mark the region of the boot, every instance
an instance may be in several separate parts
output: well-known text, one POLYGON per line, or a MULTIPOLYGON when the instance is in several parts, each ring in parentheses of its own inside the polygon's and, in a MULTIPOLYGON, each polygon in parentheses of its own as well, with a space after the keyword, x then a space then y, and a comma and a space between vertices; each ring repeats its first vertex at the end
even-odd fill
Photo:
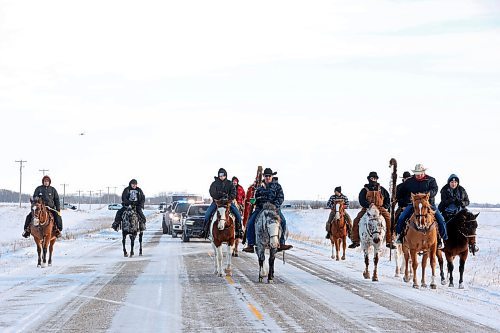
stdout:
POLYGON ((330 239, 330 234, 328 231, 325 238, 327 239, 330 239))
POLYGON ((277 252, 279 252, 291 249, 292 248, 294 247, 292 245, 280 244, 279 248, 278 248, 277 252))
POLYGON ((475 254, 475 253, 479 251, 479 249, 476 245, 475 243, 471 243, 470 245, 469 243, 469 252, 473 254, 474 256, 475 254))
POLYGON ((397 238, 396 243, 398 244, 402 244, 403 242, 404 237, 404 233, 400 233, 402 234, 397 235, 397 238))
POLYGON ((441 249, 443 248, 442 239, 442 238, 438 236, 437 247, 437 249, 441 249))
POLYGON ((248 253, 252 253, 256 252, 254 250, 254 246, 246 245, 248 246, 244 248, 241 250, 248 253))
POLYGON ((29 229, 25 229, 22 235, 22 237, 27 238, 29 238, 30 234, 30 230, 29 229))
POLYGON ((209 228, 210 222, 205 222, 204 226, 204 230, 202 236, 201 234, 202 238, 208 239, 209 233, 209 228))
POLYGON ((235 223, 235 237, 241 239, 243 239, 243 232, 241 224, 241 220, 238 224, 238 222, 235 223))
POLYGON ((360 246, 360 243, 356 241, 353 241, 352 244, 351 244, 347 247, 353 249, 360 246))
POLYGON ((61 233, 60 231, 56 226, 53 230, 53 232, 58 239, 61 238, 61 233))
POLYGON ((386 243, 386 247, 392 249, 396 249, 396 246, 393 244, 389 242, 390 243, 386 243))

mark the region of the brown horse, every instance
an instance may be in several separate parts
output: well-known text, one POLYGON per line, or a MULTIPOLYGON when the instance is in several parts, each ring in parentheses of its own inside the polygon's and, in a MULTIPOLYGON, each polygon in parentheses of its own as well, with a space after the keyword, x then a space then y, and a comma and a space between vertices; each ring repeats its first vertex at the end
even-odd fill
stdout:
POLYGON ((345 221, 345 216, 344 199, 335 199, 331 214, 335 214, 330 225, 330 237, 332 248, 332 254, 331 258, 334 259, 339 260, 341 242, 342 244, 343 255, 340 259, 345 260, 346 241, 347 233, 347 227, 345 221), (336 251, 336 255, 334 258, 334 244, 336 251))
MULTIPOLYGON (((239 242, 239 238, 235 238, 235 241, 233 249, 232 254, 233 257, 237 257, 239 256, 238 251, 239 242)), ((244 205, 239 205, 235 200, 234 202, 239 211, 241 216, 243 217, 244 215, 244 205)), ((244 225, 242 224, 243 232, 244 230, 244 225)))
POLYGON ((47 263, 46 257, 47 253, 47 248, 49 247, 48 267, 52 265, 52 259, 53 247, 56 240, 55 234, 53 234, 54 222, 54 216, 44 204, 42 198, 36 198, 31 200, 32 220, 30 227, 30 231, 37 246, 38 258, 37 267, 44 267, 47 263), (43 250, 43 256, 42 253, 42 248, 43 250))
POLYGON ((227 244, 227 265, 225 269, 226 276, 232 276, 231 259, 231 253, 235 238, 235 231, 234 218, 230 213, 230 207, 231 201, 227 200, 214 200, 217 206, 217 210, 212 219, 210 229, 210 238, 215 254, 215 269, 214 273, 222 278, 222 263, 223 257, 222 246, 223 242, 227 244))
POLYGON ((446 225, 448 237, 448 240, 444 240, 444 249, 437 252, 438 260, 440 268, 441 280, 442 286, 446 283, 443 270, 443 265, 442 252, 444 252, 446 256, 449 280, 449 287, 454 287, 453 280, 453 271, 454 267, 453 262, 455 256, 459 256, 459 271, 460 275, 459 282, 459 289, 464 289, 463 280, 464 267, 468 256, 469 239, 476 236, 477 220, 476 220, 479 213, 474 214, 464 209, 459 212, 448 221, 446 225))
POLYGON ((437 227, 435 217, 429 201, 430 194, 417 193, 419 194, 412 194, 411 197, 414 211, 409 221, 406 234, 403 243, 403 247, 405 258, 405 272, 404 281, 409 283, 409 269, 410 255, 413 271, 413 288, 419 288, 416 271, 418 266, 417 255, 418 252, 423 252, 422 263, 421 261, 422 271, 421 287, 427 287, 425 280, 425 270, 428 258, 430 258, 430 263, 432 271, 432 278, 430 287, 436 290, 435 275, 437 240, 437 227))

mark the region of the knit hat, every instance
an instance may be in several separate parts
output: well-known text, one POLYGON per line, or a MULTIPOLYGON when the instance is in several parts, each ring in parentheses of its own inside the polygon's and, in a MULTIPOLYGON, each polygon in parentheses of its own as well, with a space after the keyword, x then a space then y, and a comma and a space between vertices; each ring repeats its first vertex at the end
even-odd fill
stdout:
POLYGON ((338 187, 335 187, 334 191, 337 192, 342 193, 341 188, 341 186, 336 186, 338 187))
POLYGON ((265 168, 263 174, 264 175, 276 175, 277 173, 278 172, 273 172, 272 169, 269 168, 265 168))
POLYGON ((137 185, 137 183, 138 183, 136 179, 132 179, 131 181, 130 179, 129 186, 131 186, 133 184, 137 185))
POLYGON ((372 172, 371 171, 367 177, 367 178, 369 181, 371 177, 373 177, 377 179, 379 178, 377 174, 377 172, 373 171, 372 172))
POLYGON ((227 173, 225 169, 224 168, 220 168, 218 172, 218 176, 221 177, 219 176, 223 176, 227 177, 227 173))
POLYGON ((46 179, 47 180, 49 181, 49 187, 51 183, 51 179, 48 175, 44 175, 46 176, 43 176, 42 181, 42 185, 46 179))
POLYGON ((457 175, 455 174, 451 174, 449 177, 447 182, 448 184, 453 180, 457 181, 457 183, 459 183, 459 179, 457 175))

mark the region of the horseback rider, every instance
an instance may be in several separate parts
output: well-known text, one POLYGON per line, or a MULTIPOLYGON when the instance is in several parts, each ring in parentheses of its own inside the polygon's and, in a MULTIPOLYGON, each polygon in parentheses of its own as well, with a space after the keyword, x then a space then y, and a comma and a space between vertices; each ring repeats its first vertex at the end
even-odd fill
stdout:
MULTIPOLYGON (((54 217, 55 225, 54 231, 57 238, 61 238, 61 232, 63 228, 62 223, 62 219, 60 213, 60 202, 58 193, 56 189, 51 186, 51 179, 48 175, 44 175, 42 179, 42 185, 38 186, 34 191, 33 198, 37 197, 42 198, 45 206, 49 207, 54 217)), ((24 231, 22 235, 23 237, 28 238, 30 235, 30 224, 32 220, 32 211, 26 217, 24 227, 24 231)))
MULTIPOLYGON (((344 200, 344 207, 346 210, 349 206, 349 201, 347 197, 341 191, 341 186, 339 186, 334 188, 334 194, 329 199, 327 203, 327 208, 331 209, 331 211, 325 227, 327 232, 326 239, 330 239, 330 231, 331 223, 335 217, 335 213, 334 209, 336 200, 344 200)), ((352 224, 351 219, 349 215, 345 210, 345 220, 347 227, 349 237, 351 238, 352 224)))
MULTIPOLYGON (((445 225, 445 221, 442 215, 435 205, 435 196, 439 190, 435 179, 424 172, 427 170, 422 164, 417 164, 412 172, 415 174, 403 183, 399 191, 399 195, 402 197, 411 196, 411 194, 422 193, 429 193, 430 197, 429 202, 435 212, 435 216, 438 226, 439 233, 442 239, 446 240, 448 239, 445 225)), ((407 219, 410 218, 414 210, 412 204, 408 204, 399 217, 396 226, 396 233, 399 235, 398 242, 402 242, 406 227, 407 219)), ((441 239, 438 237, 438 247, 442 247, 441 239)))
MULTIPOLYGON (((448 179, 447 184, 440 190, 441 196, 441 201, 437 208, 441 211, 446 221, 448 221, 461 210, 466 209, 470 202, 466 191, 459 183, 459 177, 455 174, 451 174, 448 179)), ((479 249, 475 243, 475 237, 471 237, 469 240, 469 246, 472 253, 479 251, 479 249)))
POLYGON ((143 212, 145 201, 145 196, 141 188, 138 187, 136 178, 129 181, 129 186, 124 189, 122 193, 122 207, 117 212, 112 227, 116 231, 118 231, 118 228, 122 220, 122 216, 126 209, 130 206, 135 207, 136 211, 139 216, 141 222, 143 222, 139 224, 140 231, 146 230, 146 219, 143 212))
POLYGON ((398 184, 396 187, 396 199, 398 206, 398 207, 395 213, 395 218, 396 222, 399 216, 406 207, 411 204, 411 193, 406 193, 403 195, 400 191, 403 184, 407 179, 411 178, 411 176, 410 172, 406 171, 405 170, 402 177, 402 183, 398 184))
POLYGON ((232 182, 236 190, 236 202, 241 210, 242 212, 244 208, 245 195, 245 191, 244 188, 240 185, 239 184, 239 179, 235 176, 232 177, 232 182))
POLYGON ((232 182, 227 179, 227 173, 224 168, 220 168, 218 172, 218 177, 214 177, 214 180, 211 185, 209 191, 210 195, 213 200, 211 204, 206 211, 205 215, 204 226, 204 237, 207 238, 209 234, 210 222, 211 217, 217 209, 217 204, 216 206, 215 200, 227 199, 231 202, 230 209, 235 218, 235 237, 242 239, 243 235, 241 220, 241 215, 238 209, 235 205, 233 201, 236 197, 236 189, 232 182))
POLYGON ((390 199, 388 191, 378 183, 378 174, 372 170, 367 177, 368 181, 361 190, 359 194, 359 202, 362 208, 354 220, 352 234, 352 244, 347 247, 354 248, 360 246, 359 227, 359 222, 370 206, 371 204, 375 204, 386 222, 386 247, 395 249, 395 246, 391 242, 391 223, 389 211, 390 209, 390 199), (373 196, 370 194, 373 193, 373 196))
POLYGON ((246 252, 253 253, 256 239, 255 228, 255 219, 262 210, 265 203, 272 203, 276 208, 279 214, 281 221, 281 230, 280 245, 277 251, 289 250, 294 246, 285 244, 286 220, 281 211, 280 207, 284 200, 284 195, 282 187, 277 181, 273 181, 273 177, 277 172, 273 173, 272 169, 266 168, 263 173, 264 179, 262 186, 256 188, 255 199, 256 208, 250 216, 247 225, 247 246, 242 250, 246 252))

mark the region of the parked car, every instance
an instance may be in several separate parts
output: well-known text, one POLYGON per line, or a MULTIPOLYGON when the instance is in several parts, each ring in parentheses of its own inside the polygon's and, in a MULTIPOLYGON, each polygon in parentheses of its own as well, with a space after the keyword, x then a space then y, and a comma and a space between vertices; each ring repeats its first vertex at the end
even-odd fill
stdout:
POLYGON ((188 209, 191 203, 186 201, 178 201, 172 208, 171 212, 165 212, 163 221, 162 226, 164 234, 171 234, 174 239, 178 234, 182 234, 182 227, 181 220, 187 212, 188 209))
POLYGON ((109 204, 108 207, 109 210, 118 210, 122 208, 122 204, 118 203, 114 203, 116 204, 109 204))
POLYGON ((69 203, 64 203, 63 209, 66 209, 77 210, 77 206, 74 205, 69 203))
POLYGON ((182 242, 188 242, 192 238, 201 238, 204 227, 204 222, 205 214, 210 204, 191 204, 189 208, 182 221, 182 225, 183 229, 182 234, 182 242))
POLYGON ((161 202, 159 205, 158 211, 159 210, 161 212, 165 212, 167 204, 165 203, 167 202, 161 202))

